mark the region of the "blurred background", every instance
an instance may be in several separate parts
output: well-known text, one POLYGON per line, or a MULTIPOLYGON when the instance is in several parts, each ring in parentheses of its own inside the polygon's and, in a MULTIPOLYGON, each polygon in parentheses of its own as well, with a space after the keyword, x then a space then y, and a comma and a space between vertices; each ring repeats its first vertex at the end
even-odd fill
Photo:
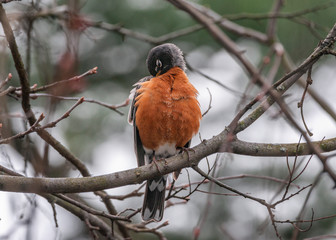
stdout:
MULTIPOLYGON (((46 93, 66 97, 83 97, 113 105, 122 103, 127 99, 133 84, 148 74, 146 63, 147 52, 154 46, 151 42, 132 36, 137 33, 147 36, 158 37, 199 24, 187 14, 165 1, 144 0, 84 1, 40 1, 12 2, 4 5, 13 27, 29 76, 31 85, 36 84, 40 86, 79 75, 96 66, 98 73, 67 85, 54 88, 46 93), (66 9, 71 9, 74 16, 64 18, 66 9), (130 30, 131 34, 122 33, 122 29, 130 30)), ((200 132, 192 141, 192 146, 223 131, 246 101, 240 102, 245 91, 248 101, 261 90, 257 87, 246 88, 250 80, 238 63, 203 28, 169 40, 182 49, 189 67, 187 73, 191 82, 198 90, 202 112, 207 111, 211 97, 211 109, 202 120, 200 132), (196 69, 216 80, 227 88, 191 70, 196 69)), ((191 195, 188 203, 177 204, 167 208, 163 221, 169 221, 169 225, 161 229, 168 239, 194 239, 195 229, 200 229, 199 239, 276 239, 266 208, 261 205, 238 196, 222 195, 230 193, 211 184, 204 184, 198 191, 191 195)), ((69 118, 60 122, 56 127, 48 131, 85 163, 94 176, 137 167, 133 148, 133 137, 132 128, 127 122, 128 107, 118 108, 121 114, 94 103, 83 103, 72 112, 69 118)), ((84 223, 63 209, 56 206, 59 227, 55 228, 52 209, 45 199, 29 194, 0 192, 0 239, 92 239, 84 223)), ((306 59, 335 23, 335 1, 291 0, 285 3, 280 13, 299 13, 306 10, 306 14, 295 17, 282 17, 278 19, 276 37, 296 65, 306 59)), ((209 157, 210 165, 216 164, 216 177, 238 177, 224 182, 243 192, 271 201, 281 198, 281 183, 259 178, 248 178, 241 175, 265 176, 286 179, 288 172, 285 157, 253 157, 225 153, 209 157)), ((8 145, 0 145, 0 164, 28 176, 79 177, 79 173, 61 156, 33 133, 8 145), (33 161, 38 154, 48 161, 38 174, 33 161)), ((266 31, 269 18, 265 17, 272 9, 273 1, 257 0, 218 1, 200 0, 194 2, 209 8, 239 25, 262 32, 266 31)), ((301 135, 280 115, 278 107, 274 106, 253 125, 238 135, 241 140, 264 143, 294 143, 299 141, 301 135)), ((335 200, 336 196, 333 183, 327 175, 323 175, 308 200, 304 219, 310 219, 312 207, 316 218, 336 214, 335 200)), ((313 90, 336 110, 335 79, 336 75, 335 58, 327 56, 313 66, 313 90)), ((306 121, 315 141, 336 136, 335 121, 308 95, 305 100, 304 111, 306 121)), ((19 101, 12 97, 0 97, 0 119, 3 124, 2 137, 8 137, 27 128, 19 101)), ((58 118, 73 105, 74 101, 49 97, 41 94, 31 101, 36 116, 43 113, 47 116, 44 123, 58 118)), ((225 31, 228 35, 245 53, 255 66, 261 66, 270 51, 269 45, 225 31)), ((277 220, 295 220, 300 212, 308 193, 307 189, 277 207, 274 212, 277 220)), ((10 71, 13 75, 10 85, 19 87, 19 80, 4 37, 1 32, 0 61, 0 77, 2 81, 10 71)), ((299 233, 296 240, 326 234, 336 234, 335 217, 315 222, 308 231, 299 233)), ((294 184, 303 187, 313 182, 322 169, 319 160, 313 157, 301 177, 294 184)), ((302 125, 300 110, 296 107, 304 91, 300 86, 294 86, 286 94, 286 101, 297 121, 302 125)), ((119 213, 127 208, 136 209, 142 206, 142 197, 134 197, 122 201, 112 200, 119 213)), ((203 179, 191 169, 183 171, 176 185, 188 184, 188 175, 192 183, 203 179)), ((279 232, 286 239, 292 238, 294 230, 292 224, 277 224, 279 232)), ((104 209, 97 197, 90 193, 82 193, 81 197, 95 208, 104 209)), ((106 191, 112 195, 122 195, 140 187, 136 185, 106 191)), ((281 64, 273 80, 277 80, 289 71, 281 64)), ((153 234, 134 234, 134 239, 157 239, 153 234)), ((308 156, 297 158, 301 168, 308 162, 308 156)), ((200 164, 201 169, 207 170, 207 164, 204 159, 200 164)), ((336 168, 335 159, 331 157, 330 162, 336 168)), ((292 187, 289 193, 295 193, 298 189, 292 187)), ((309 228, 309 224, 302 224, 303 229, 309 228)), ((134 220, 140 222, 140 217, 136 216, 134 220)), ((293 163, 294 158, 290 158, 288 162, 293 163)), ((186 189, 181 195, 188 194, 186 189)), ((153 228, 159 224, 150 224, 153 228)))

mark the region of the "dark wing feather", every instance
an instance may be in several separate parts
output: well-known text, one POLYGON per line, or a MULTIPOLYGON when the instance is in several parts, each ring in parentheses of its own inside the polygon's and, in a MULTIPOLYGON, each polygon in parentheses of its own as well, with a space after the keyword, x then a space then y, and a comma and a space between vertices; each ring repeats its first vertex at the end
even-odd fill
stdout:
POLYGON ((185 144, 184 148, 188 149, 189 147, 190 149, 191 141, 192 140, 190 140, 185 144))
MULTIPOLYGON (((133 128, 134 126, 134 146, 137 159, 138 165, 138 167, 145 165, 145 152, 140 138, 138 128, 137 129, 136 125, 134 121, 133 128)), ((135 120, 135 118, 133 119, 135 120)))
POLYGON ((135 107, 136 97, 138 96, 137 91, 141 86, 140 82, 141 83, 147 81, 148 81, 153 77, 148 76, 148 77, 143 78, 140 80, 134 85, 135 87, 131 92, 130 97, 130 101, 131 99, 132 103, 130 107, 128 118, 128 122, 133 125, 134 139, 134 147, 137 159, 138 165, 139 166, 145 165, 145 154, 142 143, 140 138, 138 129, 136 125, 136 119, 135 117, 137 108, 135 107))

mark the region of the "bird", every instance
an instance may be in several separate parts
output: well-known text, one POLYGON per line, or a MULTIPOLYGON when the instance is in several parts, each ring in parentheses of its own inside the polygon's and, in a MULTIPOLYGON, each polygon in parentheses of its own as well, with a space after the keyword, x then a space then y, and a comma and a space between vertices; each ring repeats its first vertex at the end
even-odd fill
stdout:
MULTIPOLYGON (((190 82, 186 74, 186 64, 182 52, 175 44, 169 43, 165 43, 152 48, 149 52, 146 61, 147 66, 150 76, 144 77, 134 85, 129 97, 131 104, 128 117, 128 122, 133 125, 134 141, 134 148, 137 160, 138 166, 142 166, 146 164, 150 164, 154 161, 173 156, 184 150, 189 150, 192 138, 199 130, 200 124, 202 116, 199 103, 197 99, 198 93, 196 89, 190 82)), ((152 220, 159 222, 163 219, 167 174, 153 179, 147 180, 141 216, 144 222, 152 220)), ((173 173, 174 180, 178 178, 179 171, 173 173)))

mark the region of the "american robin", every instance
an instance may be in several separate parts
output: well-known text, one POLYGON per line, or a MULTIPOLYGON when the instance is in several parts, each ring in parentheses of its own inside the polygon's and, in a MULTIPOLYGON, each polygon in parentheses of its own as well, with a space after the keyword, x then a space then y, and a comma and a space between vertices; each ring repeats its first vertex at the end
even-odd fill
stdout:
MULTIPOLYGON (((170 43, 166 43, 153 48, 150 51, 147 58, 147 66, 151 75, 144 78, 135 84, 135 88, 131 92, 130 98, 133 98, 129 114, 129 123, 133 124, 134 130, 135 152, 139 166, 152 163, 156 159, 167 158, 176 154, 182 149, 190 147, 191 138, 198 132, 202 116, 197 98, 198 92, 189 81, 185 71, 185 63, 182 52, 176 45, 170 43)), ((142 212, 142 220, 147 221, 153 219, 159 222, 163 216, 167 175, 148 180, 146 187, 142 212)), ((179 172, 174 175, 175 179, 179 172)))

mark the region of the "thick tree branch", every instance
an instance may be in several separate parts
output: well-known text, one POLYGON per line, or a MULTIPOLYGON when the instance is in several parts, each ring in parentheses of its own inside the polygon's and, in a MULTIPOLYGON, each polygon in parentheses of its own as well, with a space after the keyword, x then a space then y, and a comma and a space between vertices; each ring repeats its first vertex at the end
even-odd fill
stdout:
POLYGON ((28 118, 32 126, 36 121, 34 117, 30 107, 29 95, 30 87, 27 74, 20 54, 14 37, 14 34, 8 20, 4 9, 2 4, 0 2, 0 21, 3 27, 8 44, 12 54, 15 65, 16 68, 19 76, 20 82, 22 89, 22 107, 28 118))
MULTIPOLYGON (((228 131, 223 132, 209 140, 205 140, 187 153, 180 154, 170 158, 157 161, 157 165, 153 164, 114 173, 94 177, 72 178, 34 178, 11 176, 1 176, 0 187, 1 191, 23 192, 46 193, 67 193, 82 192, 97 191, 110 188, 114 188, 143 182, 143 181, 157 177, 161 175, 170 173, 186 167, 190 167, 196 165, 205 157, 220 151, 227 138, 228 131)), ((291 144, 263 144, 249 143, 237 140, 231 142, 227 149, 231 149, 233 153, 255 156, 287 156, 310 155, 314 153, 306 143, 299 144, 295 143, 291 144)), ((336 138, 312 143, 327 152, 336 150, 336 138)))
MULTIPOLYGON (((311 149, 307 143, 303 143, 297 144, 298 143, 284 144, 278 144, 256 143, 246 142, 238 139, 233 142, 231 146, 233 153, 254 156, 270 156, 277 157, 284 156, 282 157, 291 156, 295 156, 310 155, 315 153, 311 149)), ((328 152, 336 150, 336 138, 330 138, 332 139, 321 140, 323 141, 312 142, 313 145, 320 148, 324 152, 328 152)))

